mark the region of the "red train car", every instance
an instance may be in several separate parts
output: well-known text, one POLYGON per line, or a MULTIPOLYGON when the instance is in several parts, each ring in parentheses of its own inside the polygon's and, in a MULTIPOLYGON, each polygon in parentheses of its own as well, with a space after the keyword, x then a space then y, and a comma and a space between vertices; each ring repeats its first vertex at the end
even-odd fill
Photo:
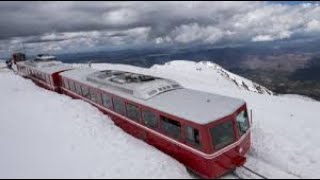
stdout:
POLYGON ((70 66, 68 66, 60 62, 55 60, 57 59, 53 56, 45 55, 41 55, 30 61, 26 61, 18 62, 17 65, 17 70, 20 74, 21 75, 32 80, 33 81, 38 85, 47 89, 58 92, 60 88, 60 84, 59 73, 67 70, 74 69, 70 66))
POLYGON ((187 168, 203 178, 216 178, 228 173, 237 167, 243 165, 246 160, 245 155, 248 151, 250 147, 250 123, 247 111, 246 103, 242 100, 184 88, 176 82, 166 79, 127 72, 110 70, 104 71, 99 71, 91 69, 75 69, 60 73, 61 87, 62 92, 75 98, 83 99, 97 107, 102 111, 109 115, 115 124, 134 136, 143 140, 175 158, 186 166, 187 168))

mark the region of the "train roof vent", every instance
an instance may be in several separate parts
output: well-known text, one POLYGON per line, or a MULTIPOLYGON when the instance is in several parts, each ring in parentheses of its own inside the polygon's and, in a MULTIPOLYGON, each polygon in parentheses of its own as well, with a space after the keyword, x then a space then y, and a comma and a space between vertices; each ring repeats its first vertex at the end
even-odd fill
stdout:
POLYGON ((107 70, 105 71, 96 72, 87 77, 87 80, 116 90, 124 93, 129 94, 141 99, 148 99, 156 95, 166 91, 184 88, 174 81, 157 77, 129 72, 113 70, 107 70))
POLYGON ((35 57, 34 61, 55 61, 58 59, 56 57, 48 54, 38 54, 36 58, 35 57))

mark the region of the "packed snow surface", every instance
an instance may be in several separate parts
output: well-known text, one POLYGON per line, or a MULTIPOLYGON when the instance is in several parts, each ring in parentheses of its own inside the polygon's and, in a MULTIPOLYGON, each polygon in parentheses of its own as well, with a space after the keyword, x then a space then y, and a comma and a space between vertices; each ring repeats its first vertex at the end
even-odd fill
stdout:
MULTIPOLYGON (((182 165, 166 155, 140 141, 129 136, 113 124, 111 120, 89 104, 36 87, 31 82, 9 72, 0 71, 0 111, 1 115, 0 124, 0 174, 0 178, 16 177, 32 178, 36 177, 79 178, 105 177, 136 178, 192 178, 182 165)), ((92 64, 93 68, 100 69, 112 69, 130 71, 168 78, 176 81, 188 88, 244 99, 253 113, 252 141, 252 148, 248 156, 247 166, 269 178, 320 178, 319 170, 320 166, 320 137, 319 128, 320 106, 319 102, 293 96, 274 96, 271 91, 250 81, 225 70, 221 67, 212 63, 204 62, 197 63, 188 61, 173 61, 162 65, 156 65, 148 69, 125 65, 109 64, 92 64)), ((239 167, 237 173, 248 178, 256 178, 239 167)), ((87 66, 77 64, 76 67, 82 67, 87 66)))

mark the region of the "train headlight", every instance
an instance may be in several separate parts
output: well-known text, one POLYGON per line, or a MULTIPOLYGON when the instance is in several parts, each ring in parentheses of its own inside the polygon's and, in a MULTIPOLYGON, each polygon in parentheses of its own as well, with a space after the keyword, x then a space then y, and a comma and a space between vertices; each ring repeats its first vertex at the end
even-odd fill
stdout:
POLYGON ((242 154, 243 152, 243 148, 241 148, 243 147, 239 148, 239 153, 242 154))

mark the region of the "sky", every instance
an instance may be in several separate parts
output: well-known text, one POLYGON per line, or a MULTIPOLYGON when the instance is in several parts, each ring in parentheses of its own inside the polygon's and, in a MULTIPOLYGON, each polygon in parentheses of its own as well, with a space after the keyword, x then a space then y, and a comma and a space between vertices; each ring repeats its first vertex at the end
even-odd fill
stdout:
POLYGON ((13 52, 20 51, 24 48, 29 53, 59 53, 84 51, 100 49, 110 49, 136 47, 195 45, 199 44, 210 45, 222 44, 231 45, 237 43, 249 43, 293 39, 298 38, 302 39, 319 36, 320 30, 320 4, 316 2, 231 2, 197 2, 193 1, 183 2, 75 2, 0 2, 0 58, 13 52))

